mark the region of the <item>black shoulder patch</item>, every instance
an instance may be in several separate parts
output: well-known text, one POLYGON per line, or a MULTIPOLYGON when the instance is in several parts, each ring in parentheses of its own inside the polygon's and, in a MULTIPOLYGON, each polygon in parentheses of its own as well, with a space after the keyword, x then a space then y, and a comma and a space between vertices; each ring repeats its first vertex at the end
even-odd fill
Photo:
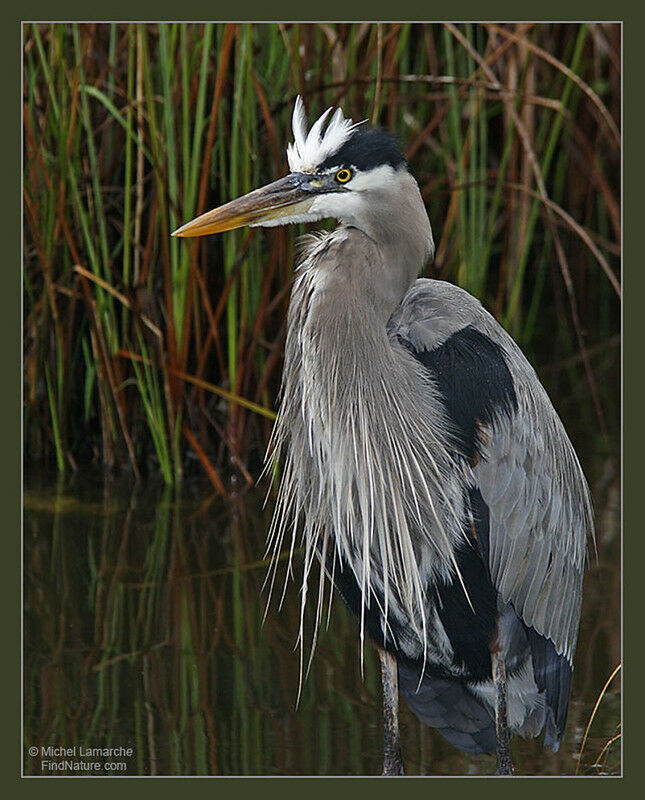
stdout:
POLYGON ((342 147, 318 166, 322 169, 344 166, 352 166, 362 171, 366 171, 378 166, 386 164, 396 168, 406 163, 405 159, 397 140, 393 135, 380 128, 369 128, 362 126, 356 129, 342 147))
POLYGON ((517 409, 517 399, 512 376, 507 365, 502 348, 486 335, 469 326, 450 336, 443 344, 430 351, 417 351, 406 341, 401 342, 432 374, 436 381, 449 415, 455 425, 456 446, 461 454, 472 460, 480 453, 481 441, 478 429, 478 422, 489 423, 501 414, 508 414, 517 409))

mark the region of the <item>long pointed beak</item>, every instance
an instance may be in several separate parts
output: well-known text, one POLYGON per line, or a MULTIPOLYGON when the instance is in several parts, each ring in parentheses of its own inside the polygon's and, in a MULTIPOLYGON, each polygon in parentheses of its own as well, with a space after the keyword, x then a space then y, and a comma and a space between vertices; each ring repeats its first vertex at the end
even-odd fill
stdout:
POLYGON ((316 184, 312 185, 311 176, 305 176, 293 173, 203 214, 175 230, 171 235, 178 237, 197 237, 231 230, 247 225, 269 224, 273 220, 307 212, 315 199, 316 184))

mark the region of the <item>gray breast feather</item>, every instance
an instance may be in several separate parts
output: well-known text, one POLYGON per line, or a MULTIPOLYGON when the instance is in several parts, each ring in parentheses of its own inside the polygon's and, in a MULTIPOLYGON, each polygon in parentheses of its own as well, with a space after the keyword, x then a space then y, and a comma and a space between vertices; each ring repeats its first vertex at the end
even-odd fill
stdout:
POLYGON ((504 603, 511 603, 522 620, 553 642, 558 652, 572 662, 579 622, 587 533, 594 535, 588 487, 577 457, 560 420, 534 371, 513 340, 476 299, 463 290, 445 282, 420 279, 412 286, 388 325, 390 337, 402 337, 420 351, 434 349, 466 326, 472 326, 503 348, 506 362, 513 379, 518 405, 512 415, 494 421, 486 429, 487 439, 481 458, 472 469, 473 480, 490 510, 489 565, 493 582, 504 603))

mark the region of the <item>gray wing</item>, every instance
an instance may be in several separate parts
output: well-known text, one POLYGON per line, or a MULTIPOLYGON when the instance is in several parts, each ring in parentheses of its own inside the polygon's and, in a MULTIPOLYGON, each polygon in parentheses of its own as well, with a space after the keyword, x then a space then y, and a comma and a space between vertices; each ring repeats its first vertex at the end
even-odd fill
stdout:
POLYGON ((490 511, 488 558, 491 578, 504 603, 511 603, 521 620, 554 644, 556 652, 572 664, 580 614, 587 534, 593 532, 590 498, 583 472, 562 424, 535 373, 515 343, 474 297, 449 283, 421 279, 413 285, 389 323, 389 336, 410 348, 419 359, 433 365, 454 395, 452 411, 467 439, 469 413, 477 440, 470 464, 472 480, 490 511), (470 339, 484 344, 484 354, 472 357, 491 360, 490 370, 485 362, 460 360, 457 344, 469 343, 465 332, 469 332, 470 339), (507 370, 513 395, 510 399, 503 393, 504 376, 494 370, 507 370), (491 410, 496 398, 501 405, 507 399, 505 414, 491 410), (470 382, 472 397, 467 396, 470 382), (497 351, 499 363, 493 363, 497 351))

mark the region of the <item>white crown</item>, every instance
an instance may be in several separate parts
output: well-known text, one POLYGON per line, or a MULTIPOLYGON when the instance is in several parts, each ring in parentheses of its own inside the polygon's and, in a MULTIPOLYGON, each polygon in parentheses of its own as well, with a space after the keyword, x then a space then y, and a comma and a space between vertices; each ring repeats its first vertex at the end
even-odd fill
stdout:
POLYGON ((292 120, 294 143, 287 145, 287 158, 291 171, 311 172, 329 156, 338 151, 351 135, 354 129, 363 122, 353 123, 351 119, 345 119, 339 107, 332 117, 323 133, 322 128, 332 108, 328 108, 318 119, 307 133, 305 110, 302 98, 298 96, 295 103, 292 120))

